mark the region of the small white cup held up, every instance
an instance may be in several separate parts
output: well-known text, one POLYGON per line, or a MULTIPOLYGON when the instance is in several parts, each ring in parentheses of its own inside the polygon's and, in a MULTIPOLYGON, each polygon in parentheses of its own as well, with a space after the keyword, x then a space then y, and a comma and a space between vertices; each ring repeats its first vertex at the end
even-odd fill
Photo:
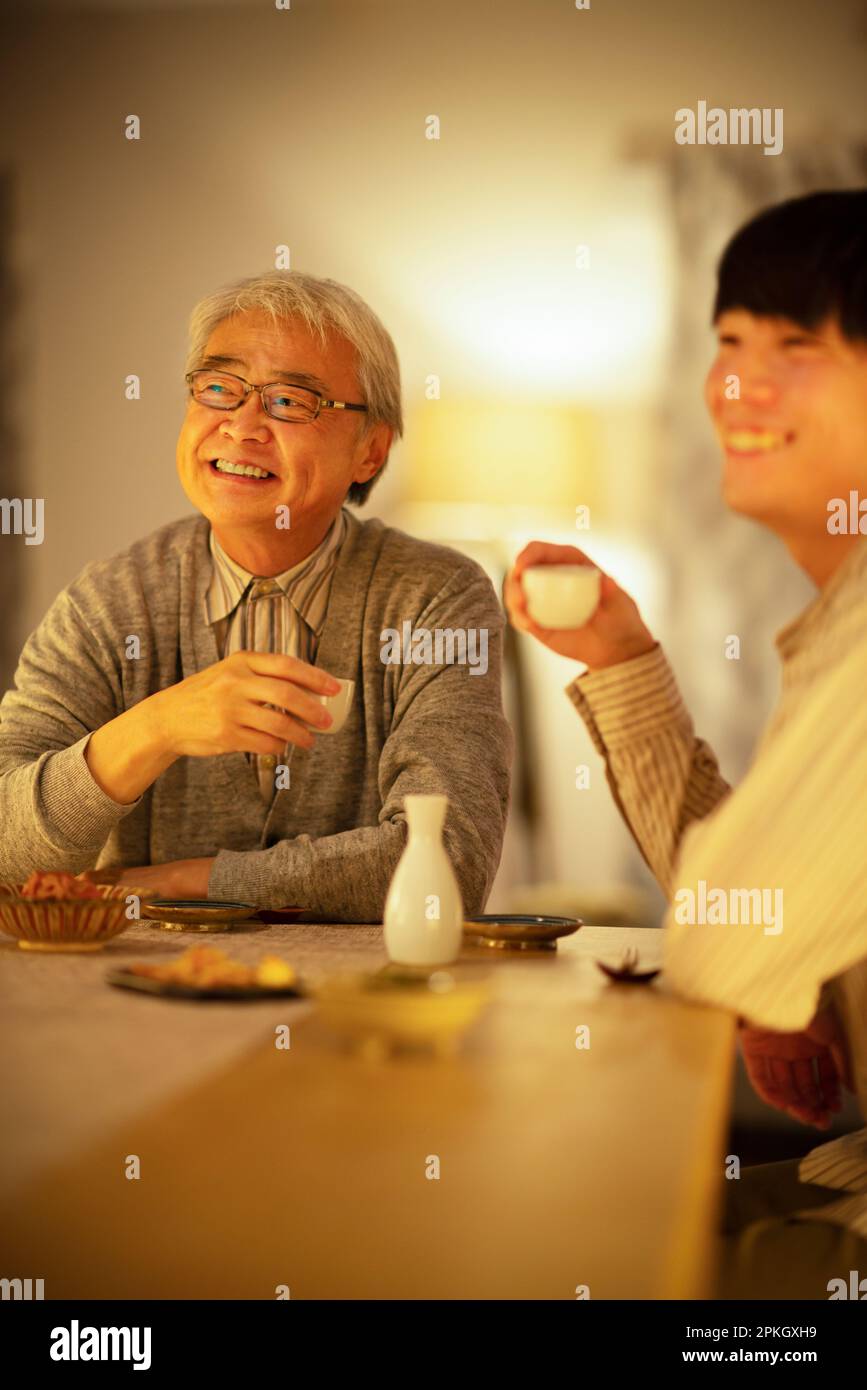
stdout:
POLYGON ((601 591, 601 571, 593 565, 547 564, 527 567, 523 572, 521 579, 530 618, 539 626, 554 629, 571 629, 583 626, 590 618, 598 605, 601 591))

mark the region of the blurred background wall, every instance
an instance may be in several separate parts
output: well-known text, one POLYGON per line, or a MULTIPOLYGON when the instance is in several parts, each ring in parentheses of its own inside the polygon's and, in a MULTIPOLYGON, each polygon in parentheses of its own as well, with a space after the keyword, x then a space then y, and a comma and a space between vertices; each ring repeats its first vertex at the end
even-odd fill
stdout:
MULTIPOLYGON (((231 279, 273 267, 277 247, 288 245, 292 266, 352 284, 378 311, 397 342, 403 373, 408 429, 364 511, 475 554, 496 583, 525 539, 542 536, 581 545, 632 591, 675 664, 702 731, 736 779, 775 697, 777 673, 770 637, 810 596, 779 546, 748 523, 725 515, 717 494, 719 466, 699 393, 713 345, 708 322, 715 260, 730 232, 756 208, 792 193, 865 182, 864 84, 867 8, 862 0, 732 0, 716 7, 687 0, 594 0, 583 10, 569 0, 317 0, 163 3, 104 0, 100 4, 36 3, 3 23, 2 166, 3 495, 45 497, 46 535, 41 547, 4 535, 2 679, 8 685, 24 638, 81 565, 190 510, 174 474, 186 325, 194 301, 231 279), (784 108, 784 152, 674 144, 674 112, 697 104, 784 108), (725 637, 741 636, 741 662, 725 660, 725 637), (124 398, 127 375, 141 377, 141 400, 124 398), (128 115, 141 118, 141 139, 124 138, 128 115), (576 508, 589 507, 590 529, 576 529, 576 508)), ((659 921, 663 903, 610 802, 600 765, 562 690, 575 668, 514 634, 509 641, 508 710, 521 735, 512 824, 491 907, 575 908, 599 920, 659 921), (576 787, 581 765, 590 766, 590 788, 576 787)))

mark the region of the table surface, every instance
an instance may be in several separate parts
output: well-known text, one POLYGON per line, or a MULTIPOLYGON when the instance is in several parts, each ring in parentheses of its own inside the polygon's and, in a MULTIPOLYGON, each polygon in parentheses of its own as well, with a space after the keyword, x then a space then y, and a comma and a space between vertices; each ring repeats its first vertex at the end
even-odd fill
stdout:
MULTIPOLYGON (((0 938, 0 1001, 5 1039, 2 1163, 4 1274, 44 1278, 47 1298, 274 1298, 282 1285, 296 1298, 574 1298, 580 1285, 594 1298, 697 1298, 709 1293, 715 1217, 721 1193, 733 1045, 732 1018, 673 998, 659 978, 651 987, 610 985, 594 963, 636 945, 643 963, 658 964, 662 934, 654 930, 586 926, 551 952, 529 953, 466 947, 455 973, 487 971, 492 999, 453 1057, 409 1054, 380 1059, 353 1054, 328 1030, 310 1000, 199 1003, 144 996, 106 985, 107 967, 168 957, 205 938, 140 922, 93 955, 40 955, 0 938), (277 1049, 275 1028, 290 1024, 291 1047, 277 1049), (127 1156, 140 1158, 140 1179, 125 1177, 127 1156), (589 1027, 589 1047, 576 1048, 576 1028, 589 1027)), ((266 928, 248 925, 206 938, 244 960, 280 953, 310 978, 337 968, 375 969, 386 961, 381 926, 289 924, 266 928)))

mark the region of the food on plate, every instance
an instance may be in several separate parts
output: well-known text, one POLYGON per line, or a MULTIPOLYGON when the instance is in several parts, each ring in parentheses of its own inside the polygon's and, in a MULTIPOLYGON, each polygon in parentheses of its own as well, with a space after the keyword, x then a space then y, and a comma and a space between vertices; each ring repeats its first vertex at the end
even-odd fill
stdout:
POLYGON ((265 956, 255 968, 256 983, 265 987, 288 987, 294 984, 297 978, 295 970, 286 962, 277 956, 265 956))
POLYGON ((178 984, 194 988, 249 988, 259 986, 266 988, 285 988, 293 985, 297 979, 295 970, 286 962, 275 956, 265 956, 256 966, 248 966, 227 956, 225 952, 215 946, 202 945, 191 947, 175 960, 166 964, 134 964, 129 968, 133 973, 162 982, 178 984))
POLYGON ((21 897, 37 900, 60 900, 73 898, 88 899, 104 898, 104 894, 97 885, 81 879, 66 871, 33 871, 20 890, 21 897))

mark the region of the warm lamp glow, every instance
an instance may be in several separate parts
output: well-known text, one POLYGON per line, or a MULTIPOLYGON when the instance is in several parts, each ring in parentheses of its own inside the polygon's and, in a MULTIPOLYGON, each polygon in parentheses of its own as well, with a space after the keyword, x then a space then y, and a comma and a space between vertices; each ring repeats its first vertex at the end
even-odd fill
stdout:
POLYGON ((412 409, 407 431, 408 500, 417 504, 444 503, 487 504, 493 507, 520 506, 542 510, 573 511, 575 506, 596 504, 595 465, 598 452, 596 422, 590 412, 570 406, 537 404, 527 401, 472 401, 448 402, 439 400, 423 402, 412 409))

